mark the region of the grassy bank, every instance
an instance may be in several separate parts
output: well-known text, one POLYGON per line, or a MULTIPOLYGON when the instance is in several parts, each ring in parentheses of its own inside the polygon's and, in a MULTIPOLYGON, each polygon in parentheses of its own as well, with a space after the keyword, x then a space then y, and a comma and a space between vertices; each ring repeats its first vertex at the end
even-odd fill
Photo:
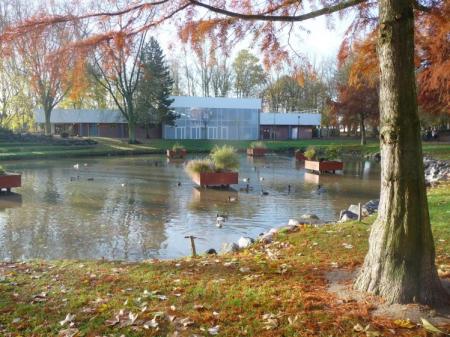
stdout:
MULTIPOLYGON (((407 329, 392 320, 371 318, 369 314, 373 307, 370 301, 365 304, 339 301, 327 291, 326 272, 337 269, 353 270, 362 263, 367 247, 368 228, 374 218, 367 218, 362 224, 352 223, 315 228, 300 228, 294 233, 280 233, 275 242, 269 245, 255 245, 250 249, 234 255, 165 261, 147 261, 140 263, 94 261, 67 261, 8 263, 0 264, 0 335, 5 336, 132 336, 211 336, 217 331, 219 336, 367 336, 354 330, 355 325, 370 326, 371 336, 426 336, 423 328, 413 325, 407 329), (62 323, 68 314, 75 315, 62 323)), ((450 275, 450 228, 448 227, 450 188, 448 183, 432 190, 429 195, 430 209, 437 250, 437 264, 450 275)))
MULTIPOLYGON (((131 145, 125 141, 107 138, 94 138, 99 144, 87 146, 75 146, 47 145, 28 143, 23 144, 19 143, 4 143, 0 142, 0 160, 38 159, 47 158, 76 157, 119 155, 158 154, 164 153, 166 149, 170 148, 176 143, 180 143, 191 153, 198 153, 209 152, 216 144, 230 144, 240 150, 245 150, 251 142, 249 141, 224 141, 190 140, 177 141, 165 140, 151 140, 142 144, 131 145)), ((336 140, 319 139, 291 141, 266 141, 265 143, 270 151, 281 152, 301 148, 305 148, 311 145, 324 148, 331 146, 340 146, 349 151, 357 151, 365 154, 379 151, 379 145, 377 141, 371 141, 364 147, 360 146, 358 140, 341 138, 336 140)), ((441 159, 450 159, 450 144, 428 143, 424 143, 423 148, 425 153, 441 159)))

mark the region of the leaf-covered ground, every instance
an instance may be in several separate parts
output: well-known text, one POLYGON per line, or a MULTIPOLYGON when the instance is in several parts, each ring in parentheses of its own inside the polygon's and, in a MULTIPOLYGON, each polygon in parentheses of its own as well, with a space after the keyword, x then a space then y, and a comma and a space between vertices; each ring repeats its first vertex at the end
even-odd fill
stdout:
MULTIPOLYGON (((0 336, 234 336, 427 336, 427 332, 421 325, 371 317, 370 313, 374 308, 374 304, 341 301, 330 294, 325 276, 329 270, 353 270, 361 264, 367 248, 368 229, 373 217, 361 223, 330 225, 320 228, 299 227, 294 233, 279 233, 275 241, 265 245, 259 244, 238 254, 166 261, 145 261, 141 263, 94 261, 37 261, 0 264, 0 336)), ((436 244, 438 266, 443 277, 450 278, 450 204, 450 184, 445 184, 430 191, 429 199, 436 244)), ((449 333, 450 327, 440 327, 449 333)))

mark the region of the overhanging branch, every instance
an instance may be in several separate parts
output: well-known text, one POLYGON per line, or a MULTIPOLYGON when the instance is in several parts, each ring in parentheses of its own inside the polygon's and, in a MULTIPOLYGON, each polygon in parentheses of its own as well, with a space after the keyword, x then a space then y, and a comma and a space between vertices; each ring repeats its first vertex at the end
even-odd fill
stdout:
POLYGON ((197 0, 189 0, 193 5, 197 6, 202 7, 216 13, 231 17, 245 20, 262 21, 294 22, 303 21, 321 16, 330 14, 368 1, 369 0, 347 0, 332 6, 322 8, 318 10, 310 12, 305 14, 292 16, 286 15, 276 15, 254 14, 247 14, 235 12, 210 5, 197 0))

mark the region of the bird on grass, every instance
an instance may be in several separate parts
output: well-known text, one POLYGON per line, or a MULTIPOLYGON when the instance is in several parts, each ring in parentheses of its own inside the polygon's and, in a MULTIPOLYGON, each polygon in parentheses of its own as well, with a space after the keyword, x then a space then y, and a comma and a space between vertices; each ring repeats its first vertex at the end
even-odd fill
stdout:
POLYGON ((238 200, 236 199, 238 198, 229 196, 228 199, 229 202, 235 202, 238 200))

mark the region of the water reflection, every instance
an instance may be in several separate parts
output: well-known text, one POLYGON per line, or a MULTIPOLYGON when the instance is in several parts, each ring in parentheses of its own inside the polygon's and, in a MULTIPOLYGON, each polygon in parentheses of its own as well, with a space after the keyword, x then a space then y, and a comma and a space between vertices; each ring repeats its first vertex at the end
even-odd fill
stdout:
POLYGON ((55 160, 22 162, 9 165, 11 169, 23 172, 23 187, 16 190, 17 194, 0 196, 0 259, 40 258, 49 259, 65 258, 74 259, 115 259, 136 260, 154 257, 167 258, 189 254, 189 243, 184 239, 184 235, 194 235, 204 239, 197 242, 199 252, 212 248, 219 249, 222 243, 236 240, 241 235, 255 236, 271 227, 285 224, 289 218, 298 217, 305 213, 316 213, 323 221, 336 218, 340 210, 350 204, 378 197, 379 165, 371 162, 348 162, 342 175, 330 175, 318 176, 307 173, 291 157, 270 155, 263 158, 249 158, 241 155, 240 184, 233 190, 208 190, 195 188, 185 173, 182 162, 167 162, 163 156, 151 156, 132 158, 114 158, 86 159, 79 163, 78 170, 74 168, 75 160, 55 160), (215 225, 216 213, 229 214, 229 219, 220 230, 215 225), (268 195, 261 195, 261 191, 267 191, 268 195), (247 183, 252 187, 246 190, 247 183))
POLYGON ((13 193, 6 193, 0 192, 0 212, 10 208, 18 208, 22 206, 22 196, 21 194, 13 193))

